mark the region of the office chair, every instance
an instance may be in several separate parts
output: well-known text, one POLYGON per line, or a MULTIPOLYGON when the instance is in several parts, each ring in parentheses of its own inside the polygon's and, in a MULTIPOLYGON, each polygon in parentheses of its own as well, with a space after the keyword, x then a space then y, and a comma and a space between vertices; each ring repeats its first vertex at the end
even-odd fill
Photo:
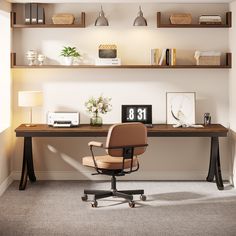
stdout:
POLYGON ((123 176, 139 170, 139 164, 137 156, 142 154, 146 151, 147 143, 147 128, 141 123, 124 123, 120 124, 116 124, 110 127, 107 138, 105 148, 102 143, 98 142, 89 142, 88 146, 90 147, 91 155, 93 156, 84 157, 82 162, 84 166, 95 168, 97 172, 91 175, 107 175, 111 176, 111 190, 84 190, 84 194, 82 197, 82 201, 87 201, 89 193, 95 196, 92 202, 92 207, 98 207, 97 199, 100 199, 112 196, 120 197, 128 200, 129 205, 131 208, 135 207, 135 203, 133 200, 133 195, 137 194, 138 196, 140 193, 140 199, 144 201, 146 200, 146 196, 144 194, 144 190, 126 190, 118 191, 116 188, 116 176, 123 176), (93 150, 94 147, 101 148, 105 149, 107 155, 101 156, 95 156, 93 150))

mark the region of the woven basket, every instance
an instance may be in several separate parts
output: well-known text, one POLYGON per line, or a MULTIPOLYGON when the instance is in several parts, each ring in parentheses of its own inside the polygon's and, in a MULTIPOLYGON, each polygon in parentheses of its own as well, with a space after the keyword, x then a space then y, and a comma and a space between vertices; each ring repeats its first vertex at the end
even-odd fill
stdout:
POLYGON ((173 14, 170 16, 170 20, 171 24, 191 24, 192 20, 192 18, 191 14, 173 14))
POLYGON ((60 13, 62 14, 57 14, 52 17, 53 24, 73 24, 75 19, 75 17, 71 14, 66 14, 60 13))
POLYGON ((199 65, 220 65, 220 56, 201 56, 196 60, 196 64, 199 65))

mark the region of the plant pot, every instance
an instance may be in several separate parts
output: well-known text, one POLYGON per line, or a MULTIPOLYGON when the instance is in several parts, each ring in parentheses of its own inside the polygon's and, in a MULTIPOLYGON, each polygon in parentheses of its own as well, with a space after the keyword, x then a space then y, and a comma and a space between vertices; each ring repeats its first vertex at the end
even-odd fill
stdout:
POLYGON ((95 114, 94 116, 90 118, 90 125, 93 126, 102 126, 103 122, 102 119, 103 118, 95 114))
POLYGON ((73 65, 74 59, 73 57, 64 57, 64 65, 70 66, 73 65))

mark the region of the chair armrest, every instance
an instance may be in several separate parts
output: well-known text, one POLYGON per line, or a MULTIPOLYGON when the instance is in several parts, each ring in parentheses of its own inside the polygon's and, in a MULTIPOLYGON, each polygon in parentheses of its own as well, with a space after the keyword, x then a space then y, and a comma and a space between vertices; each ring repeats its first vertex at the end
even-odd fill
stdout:
POLYGON ((103 143, 99 142, 92 141, 88 143, 88 146, 92 147, 91 146, 99 147, 103 147, 103 143))

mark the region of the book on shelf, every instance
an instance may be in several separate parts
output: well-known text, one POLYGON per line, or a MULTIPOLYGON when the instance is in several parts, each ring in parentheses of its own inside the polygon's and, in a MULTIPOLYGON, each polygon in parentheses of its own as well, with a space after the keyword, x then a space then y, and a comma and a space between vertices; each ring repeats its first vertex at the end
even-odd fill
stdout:
POLYGON ((155 49, 151 49, 151 65, 158 65, 161 55, 162 51, 162 50, 157 48, 155 49))
POLYGON ((121 62, 120 58, 96 58, 95 63, 96 66, 120 66, 121 64, 121 62))
POLYGON ((171 66, 176 65, 176 49, 174 48, 166 48, 161 50, 161 54, 158 64, 159 66, 164 65, 171 66))
POLYGON ((37 24, 38 18, 38 3, 31 3, 31 23, 33 24, 37 24))
POLYGON ((221 16, 217 15, 203 15, 199 17, 199 23, 202 24, 220 24, 222 23, 222 19, 221 16))

